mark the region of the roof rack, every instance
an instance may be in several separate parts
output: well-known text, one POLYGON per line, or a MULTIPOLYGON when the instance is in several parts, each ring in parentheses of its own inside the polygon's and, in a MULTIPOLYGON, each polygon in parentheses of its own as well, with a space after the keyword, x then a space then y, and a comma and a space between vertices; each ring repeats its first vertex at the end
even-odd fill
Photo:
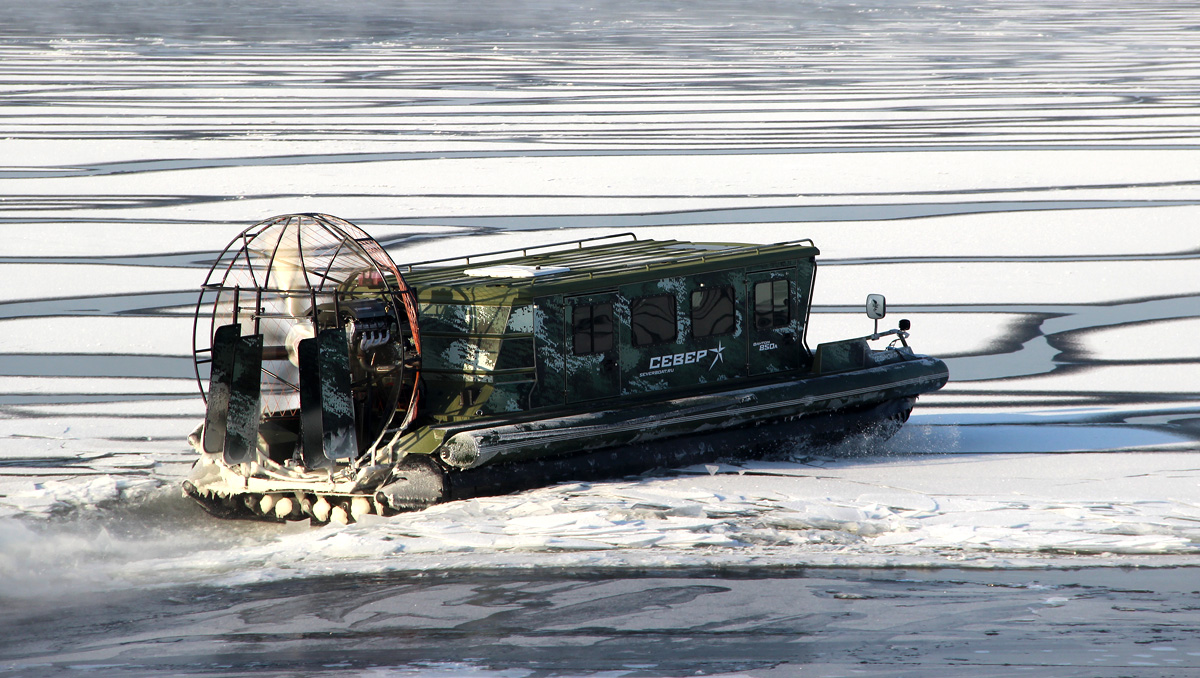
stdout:
POLYGON ((450 257, 411 263, 404 266, 407 272, 412 272, 414 267, 435 264, 444 264, 448 262, 461 261, 466 265, 472 265, 473 257, 477 263, 479 259, 493 257, 520 252, 522 256, 528 256, 530 252, 558 247, 561 248, 573 246, 579 249, 583 248, 584 243, 628 237, 637 242, 637 237, 632 231, 613 235, 592 237, 576 240, 553 243, 530 247, 501 250, 473 255, 450 257))
MULTIPOLYGON (((650 261, 637 266, 646 271, 659 268, 698 261, 707 261, 711 259, 730 257, 750 253, 758 254, 766 250, 802 245, 815 247, 815 243, 809 237, 785 242, 764 244, 746 244, 721 250, 707 251, 664 261, 650 261)), ((595 277, 596 271, 572 271, 556 276, 562 279, 566 279, 578 277, 595 277)))

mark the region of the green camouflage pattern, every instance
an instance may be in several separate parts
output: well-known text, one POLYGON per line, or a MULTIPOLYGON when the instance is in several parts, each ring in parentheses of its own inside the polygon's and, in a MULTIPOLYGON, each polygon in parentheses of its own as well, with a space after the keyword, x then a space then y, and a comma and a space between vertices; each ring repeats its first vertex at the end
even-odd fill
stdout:
MULTIPOLYGON (((917 396, 941 388, 950 376, 943 361, 912 353, 897 329, 902 346, 873 351, 863 336, 808 348, 806 341, 818 249, 809 241, 762 245, 644 241, 619 237, 408 266, 402 274, 414 297, 419 344, 403 357, 421 375, 416 419, 388 430, 363 460, 329 469, 324 493, 371 496, 377 480, 422 455, 427 468, 469 471, 497 463, 549 458, 645 444, 713 432, 754 432, 762 439, 762 424, 800 430, 805 422, 877 417, 902 423, 917 396)), ((225 496, 249 492, 312 492, 313 478, 247 477, 214 478, 206 465, 193 478, 194 497, 225 496)), ((227 464, 247 460, 255 431, 242 414, 258 411, 257 378, 253 388, 233 389, 246 403, 230 404, 228 424, 240 434, 239 444, 225 446, 227 464)), ((251 355, 234 361, 234 370, 261 360, 261 338, 239 349, 251 355)), ((348 402, 336 399, 320 409, 346 413, 348 402)), ((351 376, 344 356, 339 351, 337 373, 351 376)), ((304 462, 314 462, 310 443, 303 445, 304 462)), ((307 424, 290 435, 310 439, 307 424)), ((338 331, 339 350, 345 351, 346 333, 338 331)), ((357 292, 353 282, 343 291, 349 299, 357 292)), ((452 473, 443 489, 455 486, 452 473)))
POLYGON ((862 338, 822 345, 815 355, 805 344, 817 250, 808 242, 763 246, 637 241, 491 262, 501 264, 554 266, 557 273, 498 280, 465 265, 413 270, 405 277, 419 294, 428 408, 435 423, 396 442, 408 454, 437 454, 450 467, 473 468, 495 461, 564 454, 707 430, 788 420, 838 409, 867 407, 890 399, 907 398, 941 387, 949 375, 941 361, 913 355, 907 348, 872 351, 862 338), (604 304, 612 304, 613 345, 581 352, 577 349, 598 339, 577 337, 576 313, 588 319, 604 304), (733 309, 717 324, 693 306, 711 297, 733 309), (643 326, 646 304, 661 308, 652 332, 643 326), (506 319, 502 305, 512 306, 506 319))
POLYGON ((746 303, 752 317, 755 291, 759 285, 769 285, 775 282, 785 282, 789 291, 786 305, 788 316, 787 322, 778 326, 760 327, 753 321, 749 322, 749 341, 747 361, 749 374, 753 375, 788 371, 808 366, 809 360, 808 351, 803 347, 809 302, 807 298, 812 286, 813 268, 812 262, 805 262, 797 266, 772 270, 748 272, 746 276, 746 303))
POLYGON ((621 376, 617 336, 615 332, 610 339, 611 346, 607 350, 580 355, 575 354, 571 333, 566 329, 571 327, 578 308, 586 306, 610 306, 612 311, 610 316, 616 329, 621 326, 620 316, 623 300, 618 294, 607 293, 570 297, 564 301, 562 323, 565 334, 561 344, 564 358, 566 383, 570 386, 565 390, 565 402, 576 403, 617 396, 621 393, 621 376))
POLYGON ((530 306, 533 315, 534 333, 534 353, 535 383, 531 392, 530 409, 538 409, 560 405, 564 402, 567 389, 566 357, 567 345, 567 309, 562 296, 536 298, 530 306))
POLYGON ((949 374, 941 360, 915 355, 905 349, 884 350, 877 366, 853 372, 809 377, 800 389, 795 382, 775 380, 667 399, 648 394, 611 402, 611 406, 563 413, 517 422, 497 420, 436 427, 444 444, 435 450, 443 462, 453 468, 468 469, 498 462, 570 454, 616 446, 636 445, 707 431, 790 422, 808 416, 860 410, 887 401, 909 398, 937 389, 946 383, 949 374))
MULTIPOLYGON (((814 265, 814 248, 806 244, 788 251, 778 249, 766 264, 757 253, 744 265, 686 275, 652 277, 653 270, 632 270, 610 276, 615 284, 606 291, 571 295, 574 286, 552 279, 498 285, 494 279, 462 276, 458 269, 442 269, 443 279, 435 282, 430 271, 420 273, 430 287, 420 287, 419 319, 424 346, 422 372, 426 381, 427 410, 439 422, 459 422, 479 417, 502 416, 640 394, 701 387, 756 375, 807 369, 812 359, 804 343, 814 265), (676 309, 673 339, 635 347, 630 307, 640 299, 664 296, 672 298, 676 309), (578 355, 573 349, 572 321, 579 307, 612 304, 615 333, 611 349, 578 355), (695 336, 692 317, 693 294, 720 287, 731 290, 736 312, 727 330, 707 336, 695 336), (761 329, 753 324, 754 285, 761 282, 786 281, 787 323, 761 329), (541 286, 563 294, 535 296, 541 286)), ((651 244, 669 250, 678 243, 642 243, 638 252, 645 254, 651 244)))

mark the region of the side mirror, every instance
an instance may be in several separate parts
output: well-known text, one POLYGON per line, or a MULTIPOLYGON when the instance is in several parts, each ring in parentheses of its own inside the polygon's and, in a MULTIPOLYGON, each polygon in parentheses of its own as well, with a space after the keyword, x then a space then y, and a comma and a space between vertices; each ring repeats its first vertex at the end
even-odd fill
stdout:
POLYGON ((866 305, 866 314, 870 319, 877 320, 884 318, 886 315, 886 301, 884 296, 880 294, 871 294, 867 296, 866 305))
POLYGON ((911 322, 907 319, 901 319, 898 324, 900 331, 905 332, 909 331, 911 327, 911 322))

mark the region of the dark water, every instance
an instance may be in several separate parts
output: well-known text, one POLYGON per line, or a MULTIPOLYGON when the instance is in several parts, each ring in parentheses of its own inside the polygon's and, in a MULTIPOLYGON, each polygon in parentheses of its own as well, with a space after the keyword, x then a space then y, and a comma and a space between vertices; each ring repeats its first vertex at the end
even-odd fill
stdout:
POLYGON ((30 676, 79 675, 114 676, 203 675, 310 676, 326 675, 533 676, 941 676, 1178 677, 1200 672, 1200 598, 1191 569, 1048 571, 876 570, 831 569, 752 570, 544 571, 475 571, 409 576, 355 576, 227 588, 183 587, 77 597, 63 602, 8 605, 0 623, 0 674, 30 676))

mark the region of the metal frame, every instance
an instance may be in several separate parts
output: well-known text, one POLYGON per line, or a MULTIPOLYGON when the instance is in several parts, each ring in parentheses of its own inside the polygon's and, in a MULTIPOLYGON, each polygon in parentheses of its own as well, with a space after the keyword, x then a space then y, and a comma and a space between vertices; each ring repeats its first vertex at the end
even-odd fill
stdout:
POLYGON ((575 246, 579 249, 583 249, 583 243, 628 237, 637 242, 637 236, 631 232, 624 233, 573 240, 523 248, 515 248, 470 255, 443 258, 411 263, 406 265, 406 272, 413 272, 413 267, 435 264, 442 264, 455 261, 462 261, 467 265, 471 265, 471 258, 489 257, 520 252, 522 256, 528 256, 530 251, 559 247, 575 246))
MULTIPOLYGON (((416 306, 413 293, 384 249, 360 228, 340 218, 318 213, 304 213, 274 216, 245 229, 231 240, 214 261, 202 285, 193 316, 192 336, 194 374, 202 398, 207 403, 205 381, 201 373, 201 365, 211 362, 211 348, 223 293, 233 293, 232 317, 236 319, 241 312, 242 284, 227 284, 240 259, 244 259, 244 268, 255 288, 254 333, 259 333, 261 319, 285 316, 263 312, 262 297, 264 293, 285 298, 298 290, 271 287, 271 274, 276 255, 290 229, 295 227, 300 269, 307 295, 314 301, 312 312, 316 313, 316 295, 332 295, 336 310, 339 302, 337 289, 326 290, 333 266, 348 244, 380 278, 383 294, 395 301, 392 311, 398 322, 402 308, 415 349, 420 354, 420 336, 416 306), (304 233, 306 228, 319 228, 329 235, 337 244, 324 271, 311 271, 304 255, 304 233), (250 250, 256 239, 276 227, 280 227, 279 238, 271 249, 264 279, 260 282, 250 250), (209 324, 207 347, 201 347, 200 323, 201 315, 206 316, 209 324), (314 288, 313 279, 314 275, 319 281, 314 288), (206 312, 206 305, 211 305, 211 312, 206 312)), ((417 389, 413 388, 403 425, 410 423, 416 412, 417 389)), ((281 383, 295 387, 264 368, 265 372, 281 383)), ((420 379, 418 370, 413 379, 420 379)))

